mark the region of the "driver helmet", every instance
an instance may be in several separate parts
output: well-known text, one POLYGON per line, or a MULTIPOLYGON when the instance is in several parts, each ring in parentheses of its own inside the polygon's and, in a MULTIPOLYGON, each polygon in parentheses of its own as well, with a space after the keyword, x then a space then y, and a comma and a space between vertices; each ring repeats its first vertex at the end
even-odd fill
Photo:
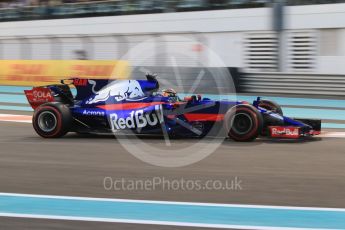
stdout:
POLYGON ((162 96, 167 97, 176 97, 177 95, 176 91, 174 89, 170 88, 168 89, 163 89, 162 92, 162 96))

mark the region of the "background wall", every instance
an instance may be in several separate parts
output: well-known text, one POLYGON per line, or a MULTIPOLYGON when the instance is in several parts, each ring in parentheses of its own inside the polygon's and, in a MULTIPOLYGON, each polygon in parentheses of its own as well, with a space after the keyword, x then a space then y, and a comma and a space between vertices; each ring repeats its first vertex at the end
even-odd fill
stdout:
MULTIPOLYGON (((68 19, 34 21, 10 22, 0 23, 0 59, 91 59, 102 60, 119 59, 128 55, 135 61, 147 66, 171 65, 170 55, 174 50, 181 54, 177 59, 185 66, 198 66, 200 61, 209 66, 221 65, 211 57, 203 46, 207 46, 219 56, 225 66, 240 67, 247 71, 257 71, 272 72, 276 71, 276 35, 271 31, 272 25, 272 8, 257 8, 255 9, 243 9, 157 14, 68 19), (130 49, 145 41, 147 49, 153 54, 149 57, 136 57, 127 53, 130 49)), ((286 30, 284 34, 284 72, 303 72, 341 74, 345 74, 345 43, 345 4, 326 4, 320 5, 286 7, 286 30)))

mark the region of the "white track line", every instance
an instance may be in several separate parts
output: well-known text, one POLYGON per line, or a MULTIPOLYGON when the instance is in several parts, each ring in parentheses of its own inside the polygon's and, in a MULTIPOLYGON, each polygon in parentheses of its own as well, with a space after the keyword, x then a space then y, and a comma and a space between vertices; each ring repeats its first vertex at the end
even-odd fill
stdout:
POLYGON ((91 201, 116 202, 140 203, 145 204, 155 204, 178 205, 203 206, 214 207, 218 207, 241 208, 255 208, 266 209, 289 210, 296 210, 319 211, 330 211, 345 212, 345 208, 340 208, 318 207, 312 207, 290 206, 263 205, 241 204, 237 204, 215 203, 193 202, 174 201, 152 200, 133 199, 111 198, 104 198, 88 197, 74 196, 52 195, 33 194, 17 193, 6 193, 0 192, 0 196, 21 197, 28 198, 40 198, 57 199, 68 200, 91 201))
MULTIPOLYGON (((311 230, 311 228, 273 227, 271 226, 252 226, 238 225, 216 224, 204 224, 198 223, 178 222, 162 221, 144 220, 126 219, 104 218, 80 217, 61 216, 49 215, 38 215, 24 214, 4 213, 0 213, 0 217, 11 217, 24 218, 43 219, 62 220, 81 221, 113 223, 137 224, 152 225, 172 226, 187 227, 210 228, 224 229, 259 230, 311 230)), ((331 229, 317 229, 320 230, 333 230, 331 229)))
POLYGON ((22 115, 6 114, 0 114, 0 121, 14 122, 27 123, 32 123, 32 116, 26 115, 22 115))
POLYGON ((325 132, 321 134, 320 137, 332 137, 341 138, 345 138, 345 132, 325 132))
MULTIPOLYGON (((100 217, 94 217, 54 215, 37 214, 19 213, 0 212, 0 217, 34 218, 37 219, 47 219, 62 220, 83 221, 105 222, 116 223, 121 223, 140 224, 157 225, 180 226, 191 227, 208 228, 229 229, 270 230, 295 230, 310 229, 310 228, 263 226, 239 225, 203 223, 184 222, 174 221, 159 221, 153 220, 131 219, 104 218, 100 217)), ((122 202, 154 204, 179 205, 205 206, 224 207, 254 208, 266 209, 287 210, 320 211, 332 211, 345 212, 345 209, 337 208, 304 207, 286 206, 255 205, 253 205, 210 203, 188 202, 160 201, 154 200, 138 200, 122 199, 104 198, 84 197, 47 195, 29 194, 7 193, 0 193, 0 196, 5 196, 35 198, 42 198, 57 199, 70 200, 93 201, 122 202)))

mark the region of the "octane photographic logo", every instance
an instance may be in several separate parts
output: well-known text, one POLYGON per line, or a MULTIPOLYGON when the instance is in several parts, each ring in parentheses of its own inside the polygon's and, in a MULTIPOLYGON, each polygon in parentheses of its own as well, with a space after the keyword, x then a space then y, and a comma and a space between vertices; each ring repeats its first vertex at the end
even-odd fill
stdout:
MULTIPOLYGON (((184 108, 187 103, 182 103, 176 111, 176 116, 186 113, 192 113, 201 109, 214 108, 223 109, 217 107, 215 102, 223 99, 236 100, 236 93, 234 83, 227 67, 217 55, 203 43, 198 35, 163 35, 159 37, 150 38, 132 47, 120 60, 128 60, 131 66, 131 80, 145 79, 145 73, 156 73, 161 90, 165 88, 174 88, 180 97, 203 94, 211 99, 210 103, 184 108)), ((209 134, 204 135, 203 130, 205 128, 203 122, 197 122, 192 123, 174 118, 170 118, 180 126, 201 137, 198 138, 179 138, 169 132, 171 128, 168 123, 161 103, 157 101, 147 107, 111 113, 107 118, 115 136, 115 141, 119 143, 132 155, 145 162, 156 166, 167 167, 182 167, 198 162, 215 152, 225 139, 226 135, 215 126, 211 127, 209 134), (161 129, 163 135, 157 136, 146 136, 136 135, 139 130, 156 127, 161 129)))

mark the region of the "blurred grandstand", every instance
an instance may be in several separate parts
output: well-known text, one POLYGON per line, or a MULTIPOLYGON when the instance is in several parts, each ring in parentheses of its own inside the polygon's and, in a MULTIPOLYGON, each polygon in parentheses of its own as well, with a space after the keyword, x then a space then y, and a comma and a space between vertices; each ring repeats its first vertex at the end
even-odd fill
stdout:
MULTIPOLYGON (((122 0, 100 1, 95 0, 91 1, 81 0, 77 1, 69 0, 18 0, 14 1, 0 1, 0 21, 30 20, 41 19, 73 18, 80 17, 103 16, 119 15, 142 14, 172 12, 197 11, 225 9, 264 7, 275 1, 273 0, 169 0, 165 1, 155 0, 122 0)), ((344 2, 344 0, 287 0, 286 5, 302 5, 315 4, 338 3, 344 2)))
MULTIPOLYGON (((21 66, 8 64, 6 60, 125 60, 135 67, 142 67, 167 78, 175 75, 171 67, 177 65, 184 76, 184 83, 196 77, 200 68, 228 68, 239 74, 234 74, 238 90, 245 93, 300 94, 335 96, 345 96, 345 46, 342 41, 345 37, 345 4, 345 0, 169 0, 165 1, 151 0, 76 1, 66 0, 54 0, 48 1, 32 0, 0 1, 0 57, 9 69, 21 66), (144 51, 139 53, 141 47, 145 47, 144 51), (41 19, 60 19, 64 20, 43 20, 41 19), (211 56, 209 50, 216 54, 211 56)), ((29 75, 37 67, 33 64, 19 69, 29 75)), ((5 73, 0 79, 15 78, 19 76, 16 71, 13 75, 5 73)))

